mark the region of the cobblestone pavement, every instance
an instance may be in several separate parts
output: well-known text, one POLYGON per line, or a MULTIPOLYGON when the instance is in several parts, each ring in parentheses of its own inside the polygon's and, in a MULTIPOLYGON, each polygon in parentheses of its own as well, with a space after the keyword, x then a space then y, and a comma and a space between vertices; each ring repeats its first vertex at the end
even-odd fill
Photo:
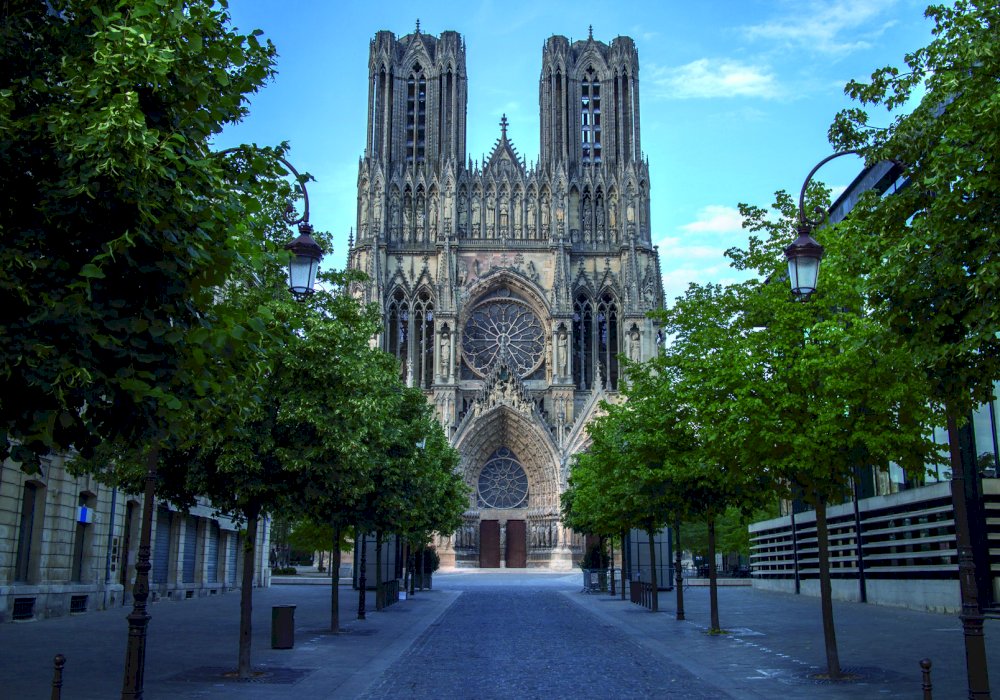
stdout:
MULTIPOLYGON (((818 599, 733 587, 719 590, 722 635, 707 635, 708 589, 695 586, 685 591, 686 622, 674 619, 674 592, 661 592, 659 615, 606 594, 584 595, 580 572, 461 570, 434 574, 434 587, 377 613, 370 593, 367 620, 356 620, 357 592, 346 586, 339 587, 343 632, 328 635, 330 585, 281 585, 254 591, 253 665, 260 675, 247 684, 229 676, 237 658, 239 593, 153 604, 147 649, 146 700, 313 700, 367 698, 573 698, 731 698, 737 700, 911 700, 921 697, 919 659, 933 659, 934 700, 958 700, 967 696, 962 629, 956 616, 836 601, 834 605, 841 664, 856 676, 848 682, 830 683, 816 677, 826 664, 818 599), (296 604, 294 649, 270 648, 271 607, 296 604)), ((106 611, 0 626, 0 700, 49 698, 54 653, 67 655, 63 695, 66 700, 119 698, 126 639, 125 607, 106 611)), ((986 641, 995 697, 1000 684, 1000 620, 986 620, 986 641)))
POLYGON ((694 700, 725 698, 728 694, 677 665, 655 657, 612 625, 603 623, 559 592, 547 589, 508 588, 477 587, 466 591, 367 692, 364 698, 607 698, 682 698, 694 700))

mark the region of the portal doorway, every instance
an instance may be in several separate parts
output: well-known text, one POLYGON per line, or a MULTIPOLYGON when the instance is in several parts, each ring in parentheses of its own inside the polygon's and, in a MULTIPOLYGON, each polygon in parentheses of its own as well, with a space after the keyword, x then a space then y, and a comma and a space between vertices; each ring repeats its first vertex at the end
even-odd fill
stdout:
POLYGON ((525 520, 506 520, 505 564, 507 568, 527 568, 526 524, 525 520))
POLYGON ((480 568, 500 568, 500 528, 498 520, 482 520, 480 523, 480 540, 479 563, 480 568))

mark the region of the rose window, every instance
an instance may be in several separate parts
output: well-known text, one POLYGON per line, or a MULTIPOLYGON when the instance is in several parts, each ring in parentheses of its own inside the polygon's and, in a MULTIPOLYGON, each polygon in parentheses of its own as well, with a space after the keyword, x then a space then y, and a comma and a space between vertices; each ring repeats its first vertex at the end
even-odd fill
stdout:
POLYGON ((480 507, 504 509, 521 507, 527 503, 528 495, 528 484, 526 475, 516 456, 508 448, 502 447, 495 451, 484 466, 480 474, 478 484, 478 499, 480 507))
POLYGON ((544 357, 545 341, 543 328, 536 314, 521 300, 508 296, 485 300, 475 306, 464 328, 462 340, 462 352, 467 363, 479 376, 485 376, 497 360, 502 356, 521 377, 527 377, 540 366, 544 357))

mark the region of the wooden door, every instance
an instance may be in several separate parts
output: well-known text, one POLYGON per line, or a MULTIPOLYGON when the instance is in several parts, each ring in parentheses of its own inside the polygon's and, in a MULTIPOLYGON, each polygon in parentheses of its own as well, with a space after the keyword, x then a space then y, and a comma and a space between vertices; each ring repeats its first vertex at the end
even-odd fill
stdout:
POLYGON ((506 535, 505 560, 507 568, 526 568, 527 558, 526 535, 526 524, 524 520, 508 520, 506 523, 506 535))
POLYGON ((480 568, 499 568, 500 564, 500 533, 498 520, 484 520, 480 522, 479 562, 480 568))

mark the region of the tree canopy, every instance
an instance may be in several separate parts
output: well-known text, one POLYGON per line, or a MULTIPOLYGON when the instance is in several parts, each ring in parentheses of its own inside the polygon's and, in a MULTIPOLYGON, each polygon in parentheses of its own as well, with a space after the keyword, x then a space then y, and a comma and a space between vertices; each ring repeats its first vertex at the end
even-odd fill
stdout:
POLYGON ((273 75, 274 46, 231 29, 226 3, 204 0, 161 2, 55 0, 51 2, 18 2, 5 7, 0 32, 0 300, 0 332, 5 340, 0 356, 0 457, 12 456, 28 470, 37 469, 39 455, 73 446, 85 453, 103 439, 119 435, 148 435, 151 425, 163 431, 184 414, 178 392, 189 387, 210 388, 214 380, 205 360, 238 332, 234 320, 204 314, 214 292, 238 262, 260 254, 244 240, 241 226, 252 206, 257 178, 275 166, 262 158, 237 171, 211 153, 210 138, 245 115, 249 98, 273 75))

